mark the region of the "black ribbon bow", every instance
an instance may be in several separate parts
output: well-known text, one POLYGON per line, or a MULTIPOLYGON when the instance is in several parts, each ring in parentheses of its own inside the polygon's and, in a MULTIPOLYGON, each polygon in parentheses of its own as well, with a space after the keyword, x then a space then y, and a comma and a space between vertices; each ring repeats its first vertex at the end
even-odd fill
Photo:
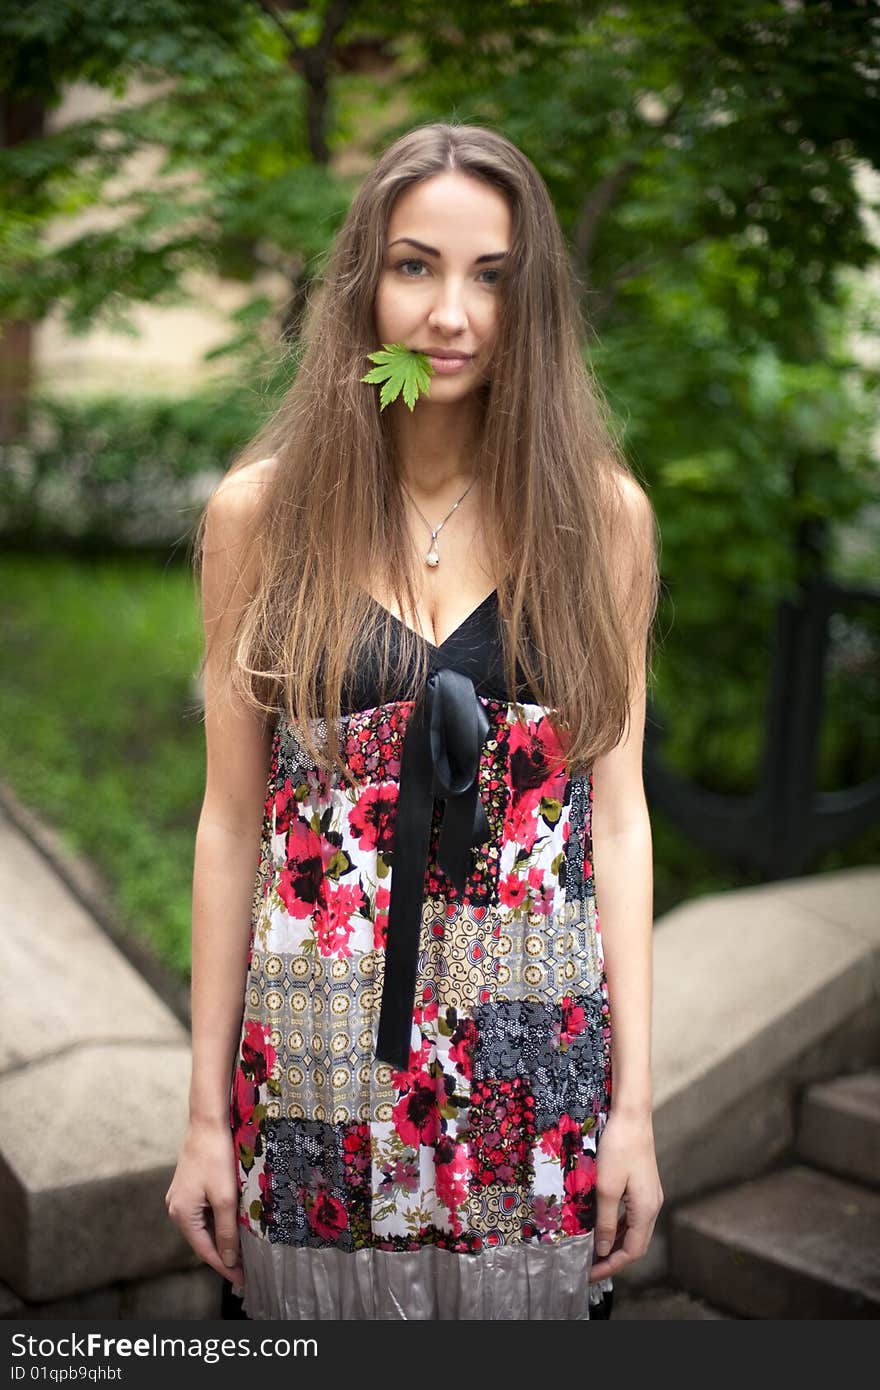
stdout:
POLYGON ((468 875, 471 847, 485 844, 491 829, 477 787, 481 751, 491 725, 470 678, 446 666, 430 673, 423 696, 412 710, 403 742, 394 843, 383 990, 375 1054, 376 1058, 404 1070, 409 1062, 425 882, 434 800, 442 797, 444 805, 437 861, 459 892, 464 893, 468 875))

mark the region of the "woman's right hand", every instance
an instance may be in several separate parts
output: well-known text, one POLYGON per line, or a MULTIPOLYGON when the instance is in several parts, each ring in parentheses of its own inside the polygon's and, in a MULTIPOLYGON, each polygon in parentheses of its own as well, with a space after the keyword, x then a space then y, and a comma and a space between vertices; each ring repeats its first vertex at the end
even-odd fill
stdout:
POLYGON ((169 1217, 180 1229, 188 1243, 203 1261, 234 1284, 244 1285, 244 1274, 241 1262, 237 1220, 239 1195, 235 1154, 232 1131, 228 1124, 199 1121, 190 1123, 171 1184, 165 1196, 165 1202, 169 1217))

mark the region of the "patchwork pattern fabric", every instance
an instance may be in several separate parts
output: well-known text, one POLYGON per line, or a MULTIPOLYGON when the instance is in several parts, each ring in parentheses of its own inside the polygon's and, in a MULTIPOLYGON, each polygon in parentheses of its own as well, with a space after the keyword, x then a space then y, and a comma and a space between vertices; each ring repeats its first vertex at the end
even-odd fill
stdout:
POLYGON ((238 1175, 243 1251, 270 1247, 343 1253, 443 1251, 469 1258, 504 1247, 553 1246, 590 1236, 594 1228, 596 1153, 611 1101, 610 1009, 591 860, 592 775, 550 770, 561 750, 542 706, 523 704, 527 730, 518 728, 513 704, 480 696, 491 726, 480 756, 478 790, 491 828, 487 844, 473 848, 467 888, 460 895, 438 865, 439 805, 432 830, 426 876, 409 1065, 400 1071, 373 1057, 382 993, 402 742, 413 704, 402 700, 342 716, 342 753, 361 785, 356 791, 313 767, 294 729, 281 718, 275 732, 254 896, 245 1006, 229 1101, 238 1175))

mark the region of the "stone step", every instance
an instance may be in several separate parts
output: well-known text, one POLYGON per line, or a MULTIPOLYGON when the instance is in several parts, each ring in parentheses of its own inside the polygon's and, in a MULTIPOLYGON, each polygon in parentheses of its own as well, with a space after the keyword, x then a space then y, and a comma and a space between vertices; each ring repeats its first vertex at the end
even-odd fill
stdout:
POLYGON ((736 1316, 754 1319, 805 1319, 876 1318, 880 1313, 880 1192, 795 1164, 787 1168, 686 1204, 671 1213, 669 1224, 670 1283, 736 1316))
POLYGON ((880 1070, 872 1069, 811 1085, 806 1090, 802 1100, 795 1143, 797 1157, 805 1162, 852 1180, 880 1187, 880 1070))
POLYGON ((186 1029, 94 921, 90 913, 5 811, 7 792, 0 781, 0 1101, 0 1280, 25 1304, 40 1305, 190 1268, 200 1263, 165 1210, 164 1200, 186 1125, 192 1042, 186 1029))

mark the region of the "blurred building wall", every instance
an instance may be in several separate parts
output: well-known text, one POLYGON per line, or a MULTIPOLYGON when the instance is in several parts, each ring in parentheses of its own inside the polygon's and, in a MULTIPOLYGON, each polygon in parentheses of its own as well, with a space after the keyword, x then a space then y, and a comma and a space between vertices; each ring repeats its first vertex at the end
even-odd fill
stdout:
MULTIPOLYGON (((138 337, 97 325, 82 336, 71 334, 57 310, 34 329, 34 383, 36 388, 63 395, 114 391, 186 393, 214 371, 228 371, 228 362, 216 365, 203 363, 203 355, 232 336, 224 315, 244 304, 255 292, 263 292, 280 305, 285 301, 289 288, 284 276, 267 274, 248 285, 207 275, 190 274, 183 283, 192 296, 192 304, 161 306, 142 304, 125 306, 138 331, 138 337)), ((75 84, 50 119, 49 129, 57 129, 108 110, 114 99, 100 89, 84 84, 75 84)), ((144 151, 122 167, 111 191, 115 196, 159 178, 160 150, 144 151)), ((110 207, 97 207, 57 223, 49 237, 59 244, 86 230, 109 226, 120 214, 110 207)), ((133 86, 125 102, 135 102, 157 89, 133 86)), ((171 197, 182 180, 167 181, 171 197)))

